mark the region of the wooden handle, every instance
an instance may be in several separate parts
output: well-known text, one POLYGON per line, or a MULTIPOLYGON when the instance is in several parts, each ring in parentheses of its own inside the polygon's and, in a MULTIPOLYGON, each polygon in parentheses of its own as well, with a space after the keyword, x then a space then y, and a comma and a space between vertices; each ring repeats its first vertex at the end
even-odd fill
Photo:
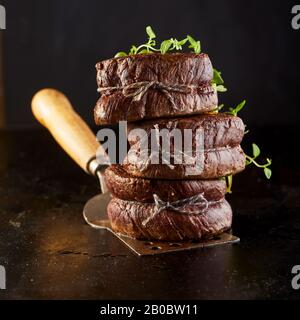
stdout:
POLYGON ((59 91, 52 89, 45 89, 38 92, 34 97, 32 101, 32 110, 34 115, 39 122, 49 130, 55 139, 71 158, 84 170, 88 173, 87 165, 91 158, 95 157, 97 149, 101 147, 92 131, 90 129, 80 116, 76 113, 67 97, 59 91))

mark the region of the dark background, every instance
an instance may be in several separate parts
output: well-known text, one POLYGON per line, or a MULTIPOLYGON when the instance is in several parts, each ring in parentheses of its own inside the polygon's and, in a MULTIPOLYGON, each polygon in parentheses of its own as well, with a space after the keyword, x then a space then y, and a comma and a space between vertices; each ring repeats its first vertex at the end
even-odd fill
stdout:
POLYGON ((120 50, 128 50, 133 43, 142 43, 145 39, 145 27, 150 24, 161 40, 171 37, 184 37, 188 33, 201 40, 203 51, 209 54, 214 66, 222 72, 229 91, 219 97, 220 103, 235 105, 243 99, 248 99, 247 107, 242 115, 246 123, 257 126, 274 125, 296 125, 300 123, 298 102, 299 92, 300 48, 300 31, 293 30, 291 26, 291 8, 298 2, 280 1, 199 1, 195 0, 175 1, 153 0, 149 1, 45 0, 30 0, 24 1, 10 0, 0 2, 6 6, 7 16, 7 30, 2 31, 4 40, 4 75, 7 124, 13 128, 24 128, 37 125, 30 112, 30 100, 35 92, 44 87, 53 87, 65 92, 81 115, 92 125, 93 119, 92 110, 97 99, 94 65, 97 61, 111 57, 120 50))

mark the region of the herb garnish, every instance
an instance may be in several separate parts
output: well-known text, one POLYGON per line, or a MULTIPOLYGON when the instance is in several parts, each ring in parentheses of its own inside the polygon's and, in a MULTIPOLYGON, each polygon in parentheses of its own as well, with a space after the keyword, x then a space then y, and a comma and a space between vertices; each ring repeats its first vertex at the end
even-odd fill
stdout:
MULTIPOLYGON (((252 143, 252 156, 245 154, 246 160, 246 166, 253 164, 258 168, 262 168, 267 179, 270 179, 272 174, 270 167, 272 163, 272 159, 266 158, 267 163, 263 164, 259 164, 256 160, 256 159, 260 154, 261 152, 259 147, 254 143, 252 143)), ((225 113, 230 115, 237 116, 237 115, 244 107, 246 103, 246 99, 241 102, 234 108, 230 107, 225 113)), ((232 190, 233 176, 231 175, 225 177, 227 188, 226 192, 228 193, 232 193, 231 188, 232 190)), ((220 105, 213 111, 217 112, 222 109, 225 105, 220 105)), ((246 134, 250 131, 248 130, 243 134, 246 134)))
MULTIPOLYGON (((260 164, 255 160, 260 154, 260 149, 254 142, 252 145, 252 151, 253 155, 252 157, 245 154, 246 158, 246 166, 253 164, 257 167, 259 168, 263 168, 264 172, 266 178, 269 179, 271 178, 272 172, 270 168, 272 161, 271 159, 267 158, 266 159, 267 162, 264 164, 260 164)), ((232 193, 233 175, 230 175, 225 177, 226 182, 227 186, 226 193, 232 193)))
POLYGON ((229 114, 234 116, 237 116, 238 112, 240 112, 242 110, 246 103, 246 100, 243 100, 242 102, 238 104, 235 108, 230 107, 228 111, 227 110, 226 114, 229 114))
POLYGON ((227 90, 228 89, 224 87, 224 81, 221 75, 221 72, 220 72, 215 69, 213 69, 213 77, 212 84, 215 89, 219 92, 226 92, 227 90))
MULTIPOLYGON (((188 45, 188 48, 193 50, 194 53, 199 54, 201 53, 201 43, 199 40, 195 40, 191 35, 187 35, 185 39, 179 40, 175 38, 171 38, 167 40, 162 41, 158 49, 156 46, 157 42, 156 41, 156 35, 151 26, 146 26, 146 32, 148 36, 148 42, 144 44, 137 46, 133 44, 128 54, 124 51, 116 53, 115 57, 121 57, 129 55, 140 54, 148 54, 156 52, 163 54, 173 51, 182 51, 184 45, 188 45)), ((220 72, 213 68, 213 77, 212 84, 216 91, 223 92, 228 91, 224 86, 224 81, 221 76, 221 72, 220 72)))
POLYGON ((270 179, 272 174, 272 172, 270 168, 269 168, 272 163, 272 160, 268 158, 266 158, 266 161, 268 161, 264 164, 260 164, 255 160, 260 154, 260 149, 254 142, 252 145, 252 151, 253 157, 246 155, 246 165, 254 164, 256 167, 261 168, 264 170, 264 173, 267 179, 270 179))
POLYGON ((178 40, 175 38, 171 38, 167 40, 162 41, 159 47, 160 48, 156 48, 156 35, 153 30, 151 26, 146 26, 146 32, 148 36, 148 42, 139 46, 133 45, 128 53, 124 52, 118 52, 114 57, 119 57, 136 54, 147 54, 157 52, 164 54, 170 51, 175 51, 173 50, 179 51, 183 50, 183 46, 188 43, 188 48, 193 49, 194 53, 199 54, 201 53, 201 45, 200 41, 195 40, 192 36, 188 35, 183 40, 178 40))

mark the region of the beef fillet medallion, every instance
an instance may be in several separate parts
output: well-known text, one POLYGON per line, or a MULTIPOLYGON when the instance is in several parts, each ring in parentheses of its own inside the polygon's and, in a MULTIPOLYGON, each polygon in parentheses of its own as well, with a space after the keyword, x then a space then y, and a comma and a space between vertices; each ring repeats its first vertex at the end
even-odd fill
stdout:
POLYGON ((232 218, 232 210, 225 198, 215 202, 209 202, 206 208, 196 214, 189 214, 167 209, 169 208, 158 211, 156 205, 151 203, 145 203, 121 200, 117 198, 113 198, 108 205, 108 214, 113 230, 117 233, 137 239, 168 241, 199 240, 206 239, 221 233, 231 228, 232 218))
MULTIPOLYGON (((224 114, 205 114, 186 118, 161 119, 157 120, 140 122, 130 124, 128 128, 128 139, 130 146, 128 154, 124 161, 123 166, 124 170, 132 176, 153 179, 215 179, 240 172, 245 169, 245 156, 243 151, 240 146, 244 133, 245 127, 242 120, 235 116, 224 114), (148 137, 148 146, 151 146, 151 130, 156 129, 158 133, 163 129, 167 129, 171 132, 175 128, 180 130, 183 137, 186 129, 192 130, 192 150, 196 151, 196 133, 199 128, 203 137, 203 150, 200 150, 199 154, 194 154, 195 160, 198 159, 198 163, 192 164, 184 163, 180 164, 170 163, 170 165, 162 163, 162 161, 158 164, 151 163, 151 149, 143 159, 143 150, 141 142, 137 135, 131 134, 133 129, 144 129, 148 137)), ((171 139, 170 150, 171 155, 174 154, 174 139, 171 139)), ((159 146, 162 148, 161 141, 159 146)))
POLYGON ((230 148, 228 147, 212 151, 204 151, 204 156, 203 165, 179 164, 172 165, 162 164, 156 164, 146 163, 138 161, 134 163, 136 157, 126 157, 124 161, 123 167, 126 172, 135 177, 154 179, 178 180, 183 179, 193 179, 191 180, 200 179, 217 179, 224 176, 237 174, 245 169, 245 155, 240 146, 230 148))
POLYGON ((94 116, 96 124, 100 125, 107 124, 114 124, 121 120, 125 120, 129 122, 147 119, 153 119, 165 117, 171 117, 204 113, 214 110, 218 104, 217 92, 211 84, 213 77, 213 67, 207 54, 183 53, 161 54, 153 53, 151 54, 140 54, 110 59, 100 62, 96 64, 98 90, 101 95, 94 110, 94 116))
POLYGON ((130 201, 136 201, 146 203, 153 203, 154 199, 153 195, 155 194, 163 201, 168 202, 172 202, 192 197, 201 193, 207 201, 216 201, 221 199, 225 196, 226 190, 226 183, 224 179, 206 180, 167 180, 151 179, 137 178, 130 175, 125 171, 122 165, 113 165, 105 170, 105 179, 107 187, 113 196, 120 199, 130 201))

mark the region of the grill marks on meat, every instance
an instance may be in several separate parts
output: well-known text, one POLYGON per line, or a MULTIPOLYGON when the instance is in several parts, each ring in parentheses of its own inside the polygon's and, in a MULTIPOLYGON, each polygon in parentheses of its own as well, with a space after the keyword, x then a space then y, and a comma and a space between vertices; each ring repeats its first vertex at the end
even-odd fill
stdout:
POLYGON ((133 97, 126 97, 121 90, 112 91, 109 95, 102 94, 95 107, 94 114, 96 124, 112 124, 122 120, 126 120, 130 122, 145 119, 150 119, 179 116, 190 114, 197 114, 213 110, 218 104, 217 94, 211 85, 211 81, 213 77, 213 69, 209 58, 206 54, 201 54, 186 53, 184 54, 157 54, 135 55, 112 59, 100 62, 96 65, 97 73, 97 82, 99 88, 115 87, 125 87, 134 83, 147 81, 151 82, 153 81, 161 83, 165 85, 180 85, 193 86, 190 93, 170 92, 175 103, 171 104, 165 93, 158 89, 149 88, 139 101, 134 101, 133 97))
POLYGON ((118 233, 123 234, 136 239, 152 239, 166 241, 198 240, 210 237, 223 232, 231 227, 232 219, 232 211, 230 206, 225 199, 209 204, 208 208, 201 214, 182 214, 166 209, 154 215, 156 209, 154 204, 134 202, 113 198, 108 206, 108 215, 110 219, 113 230, 118 233), (153 216, 145 226, 144 223, 149 216, 153 216))

